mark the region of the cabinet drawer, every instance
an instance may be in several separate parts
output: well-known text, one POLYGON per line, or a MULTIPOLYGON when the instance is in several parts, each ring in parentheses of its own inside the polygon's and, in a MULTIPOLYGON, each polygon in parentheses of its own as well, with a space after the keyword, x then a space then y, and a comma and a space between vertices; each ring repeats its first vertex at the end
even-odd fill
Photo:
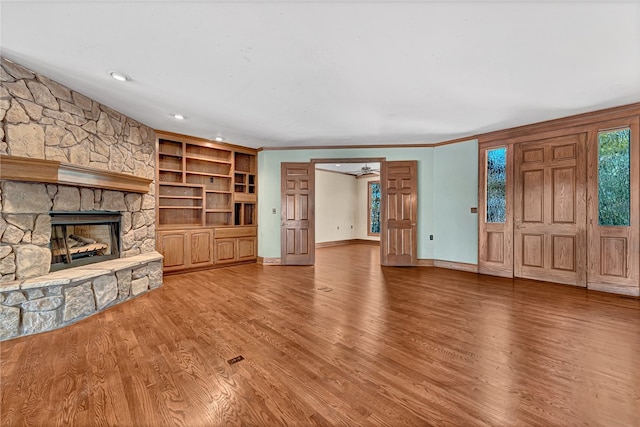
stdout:
POLYGON ((231 228, 215 228, 215 239, 224 238, 250 237, 256 237, 257 233, 256 227, 235 227, 231 228))

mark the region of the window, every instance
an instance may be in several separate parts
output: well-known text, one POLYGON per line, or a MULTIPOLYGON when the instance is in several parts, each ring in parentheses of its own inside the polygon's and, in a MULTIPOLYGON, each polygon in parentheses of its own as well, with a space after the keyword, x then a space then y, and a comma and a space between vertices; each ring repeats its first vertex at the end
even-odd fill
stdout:
POLYGON ((381 202, 380 181, 369 181, 368 186, 368 235, 380 235, 380 206, 381 202))
POLYGON ((598 132, 598 206, 599 226, 629 226, 630 220, 630 128, 625 128, 598 132))
POLYGON ((501 147, 487 151, 486 172, 486 223, 502 223, 506 222, 506 147, 501 147))

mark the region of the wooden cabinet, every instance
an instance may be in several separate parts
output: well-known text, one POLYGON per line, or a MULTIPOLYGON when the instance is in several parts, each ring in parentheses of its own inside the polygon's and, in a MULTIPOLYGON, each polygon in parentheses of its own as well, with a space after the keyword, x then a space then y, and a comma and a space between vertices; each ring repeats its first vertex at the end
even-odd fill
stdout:
POLYGON ((191 268, 199 268, 213 266, 214 261, 213 250, 213 230, 175 230, 173 231, 162 231, 158 232, 158 249, 164 257, 163 265, 166 272, 183 270, 191 268))
POLYGON ((256 237, 257 232, 256 227, 236 227, 232 228, 216 228, 214 241, 215 251, 215 263, 218 264, 251 261, 255 260, 257 256, 256 237))
POLYGON ((255 236, 249 236, 237 238, 237 257, 238 261, 242 261, 255 260, 257 255, 257 241, 255 236))
POLYGON ((213 265, 214 258, 213 255, 213 234, 212 230, 205 230, 201 231, 191 231, 187 233, 188 236, 187 241, 190 245, 189 258, 189 267, 204 267, 213 265))
POLYGON ((158 251, 164 256, 163 265, 165 271, 169 271, 180 270, 186 268, 188 264, 188 260, 186 251, 187 245, 186 246, 187 237, 186 233, 179 231, 159 231, 157 241, 158 251))
POLYGON ((156 194, 157 208, 158 250, 165 255, 165 271, 177 271, 256 259, 255 227, 257 223, 257 175, 255 150, 187 136, 157 131, 157 189, 156 194), (217 228, 232 229, 236 226, 253 226, 253 236, 233 236, 229 242, 219 241, 214 242, 213 237, 217 228), (249 238, 249 240, 240 242, 238 237, 249 238))

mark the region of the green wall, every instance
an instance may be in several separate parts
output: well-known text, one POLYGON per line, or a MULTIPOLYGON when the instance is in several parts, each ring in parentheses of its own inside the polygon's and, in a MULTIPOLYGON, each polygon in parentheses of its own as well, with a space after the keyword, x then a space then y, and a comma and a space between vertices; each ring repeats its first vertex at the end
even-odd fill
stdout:
POLYGON ((307 162, 312 159, 329 158, 369 158, 382 157, 388 160, 418 160, 418 242, 417 255, 419 259, 444 259, 450 261, 468 262, 475 263, 475 254, 472 260, 469 255, 477 253, 477 218, 463 215, 462 206, 468 213, 470 207, 477 205, 477 141, 473 141, 436 147, 323 149, 287 150, 266 150, 258 152, 258 256, 272 258, 280 258, 280 163, 285 162, 307 162), (442 251, 448 258, 437 256, 436 248, 440 237, 456 239, 442 244, 442 251), (441 209, 437 217, 441 223, 439 227, 447 227, 447 230, 436 230, 434 208, 441 209), (465 223, 460 225, 448 220, 449 209, 452 215, 465 223), (451 186, 449 182, 443 183, 440 179, 455 180, 455 185, 451 186), (435 159, 439 162, 450 162, 434 167, 435 159), (437 200, 434 192, 436 184, 439 186, 437 200), (429 241, 429 234, 435 234, 436 240, 429 241), (475 185, 473 198, 469 185, 475 185), (452 253, 451 248, 459 247, 459 251, 452 253), (434 181, 437 170, 441 177, 434 181), (459 227, 463 227, 462 233, 455 230, 459 227), (442 198, 448 199, 445 203, 440 203, 442 198), (470 235, 467 231, 476 226, 470 235))
POLYGON ((469 212, 471 207, 477 207, 478 199, 478 147, 477 140, 440 146, 434 148, 434 189, 433 193, 434 235, 434 259, 477 264, 477 240, 478 221, 477 214, 469 212))

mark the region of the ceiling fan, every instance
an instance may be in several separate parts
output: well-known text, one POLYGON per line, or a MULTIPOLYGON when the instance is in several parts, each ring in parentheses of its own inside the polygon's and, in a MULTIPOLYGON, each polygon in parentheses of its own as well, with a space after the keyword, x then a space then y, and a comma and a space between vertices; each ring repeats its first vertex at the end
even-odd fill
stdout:
POLYGON ((379 169, 375 169, 371 167, 367 164, 363 165, 359 170, 353 171, 348 172, 348 174, 354 175, 358 177, 366 175, 379 175, 379 169))

